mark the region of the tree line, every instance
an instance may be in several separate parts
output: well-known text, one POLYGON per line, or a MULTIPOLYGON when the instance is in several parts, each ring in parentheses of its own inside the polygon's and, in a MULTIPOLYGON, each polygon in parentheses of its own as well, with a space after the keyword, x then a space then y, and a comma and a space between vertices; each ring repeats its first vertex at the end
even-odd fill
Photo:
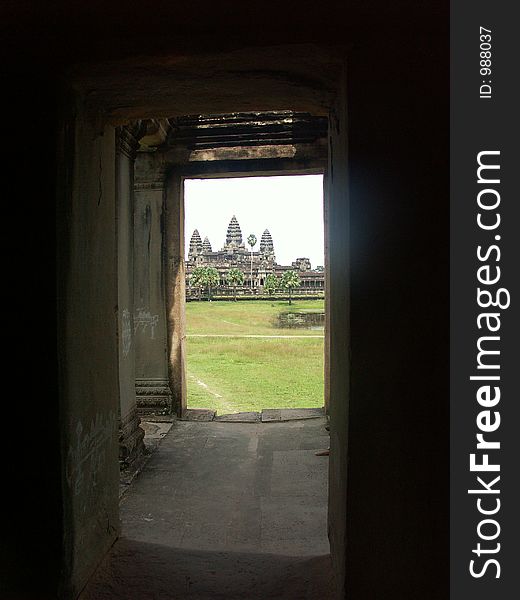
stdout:
MULTIPOLYGON (((198 299, 201 300, 202 296, 202 290, 207 289, 209 301, 212 297, 212 291, 220 286, 221 278, 217 269, 213 267, 196 267, 192 272, 189 279, 190 285, 198 289, 198 299)), ((289 304, 291 304, 292 291, 296 288, 300 286, 300 276, 293 270, 288 270, 279 278, 274 274, 268 274, 264 280, 263 290, 271 296, 279 289, 287 291, 289 296, 289 304)), ((225 274, 225 283, 233 288, 233 300, 237 301, 237 287, 243 285, 245 278, 244 272, 237 268, 232 268, 225 274)))

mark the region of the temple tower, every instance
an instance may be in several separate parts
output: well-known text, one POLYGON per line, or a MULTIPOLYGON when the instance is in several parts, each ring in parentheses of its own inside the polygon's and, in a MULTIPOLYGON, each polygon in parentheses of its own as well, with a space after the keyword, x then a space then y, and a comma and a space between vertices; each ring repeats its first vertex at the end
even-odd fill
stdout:
POLYGON ((240 248, 244 248, 245 246, 242 239, 242 234, 240 226, 237 220, 234 214, 228 226, 226 237, 225 249, 240 248))
POLYGON ((260 243, 260 260, 265 266, 269 265, 271 266, 275 264, 274 246, 272 237, 268 229, 265 229, 262 235, 260 243))
POLYGON ((260 243, 260 253, 266 254, 269 253, 274 253, 274 246, 273 242, 272 237, 268 229, 265 229, 262 235, 260 243))
POLYGON ((210 242, 207 236, 206 236, 203 242, 202 247, 202 252, 205 253, 212 252, 212 247, 210 242))
POLYGON ((190 240, 189 253, 189 258, 195 257, 201 253, 203 249, 203 245, 201 237, 197 229, 195 229, 192 235, 190 240))

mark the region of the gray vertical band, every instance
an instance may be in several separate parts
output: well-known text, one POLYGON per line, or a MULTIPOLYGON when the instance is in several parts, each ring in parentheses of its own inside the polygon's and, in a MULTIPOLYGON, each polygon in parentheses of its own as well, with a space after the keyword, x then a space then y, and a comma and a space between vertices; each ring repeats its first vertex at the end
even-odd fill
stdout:
POLYGON ((451 596, 453 600, 507 599, 516 597, 518 586, 518 541, 520 537, 520 490, 518 473, 520 406, 516 376, 519 360, 519 262, 520 257, 518 173, 520 161, 519 147, 517 61, 518 20, 512 14, 514 3, 491 3, 480 0, 458 0, 452 2, 451 27, 451 311, 451 596))

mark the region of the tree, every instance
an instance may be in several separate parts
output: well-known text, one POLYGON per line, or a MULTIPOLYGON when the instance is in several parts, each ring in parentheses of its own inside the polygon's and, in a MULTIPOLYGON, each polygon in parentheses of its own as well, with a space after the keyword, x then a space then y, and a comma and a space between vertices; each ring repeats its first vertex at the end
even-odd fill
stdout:
POLYGON ((236 268, 229 269, 227 276, 227 280, 233 287, 234 297, 234 301, 236 301, 236 291, 237 285, 242 285, 244 281, 244 274, 241 270, 236 268))
POLYGON ((289 305, 291 305, 291 296, 292 290, 300 285, 300 279, 297 273, 293 269, 288 271, 284 272, 281 279, 280 286, 285 289, 289 290, 289 305))
POLYGON ((279 281, 275 274, 268 274, 266 277, 264 284, 264 290, 271 296, 274 292, 279 286, 279 281))
POLYGON ((251 248, 251 268, 250 273, 251 287, 251 291, 253 291, 253 275, 252 277, 253 269, 253 248, 256 244, 257 243, 257 239, 255 235, 254 234, 250 234, 247 239, 247 241, 251 248))
POLYGON ((217 286, 219 284, 220 278, 219 274, 216 268, 212 267, 205 267, 205 283, 208 289, 208 301, 211 301, 211 292, 212 288, 217 286))
POLYGON ((191 274, 190 279, 190 284, 197 288, 198 288, 198 300, 201 301, 201 295, 202 289, 206 284, 206 272, 205 274, 206 268, 204 267, 196 267, 191 274))

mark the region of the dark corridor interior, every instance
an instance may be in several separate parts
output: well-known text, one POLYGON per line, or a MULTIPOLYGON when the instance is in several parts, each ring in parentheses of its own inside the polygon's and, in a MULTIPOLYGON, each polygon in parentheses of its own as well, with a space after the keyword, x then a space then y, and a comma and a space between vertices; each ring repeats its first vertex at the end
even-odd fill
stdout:
MULTIPOLYGON (((69 252, 87 240, 74 218, 71 174, 84 168, 74 150, 64 158, 55 149, 73 141, 75 116, 98 100, 98 84, 111 91, 111 123, 149 117, 135 98, 148 97, 153 116, 169 88, 148 88, 147 66, 157 63, 161 72, 176 65, 180 90, 189 78, 181 65, 190 57, 210 57, 201 77, 211 89, 221 52, 254 60, 266 47, 272 59, 249 71, 248 83, 268 76, 281 84, 288 79, 279 65, 291 52, 280 53, 279 46, 309 45, 306 62, 297 57, 294 62, 311 69, 318 47, 342 55, 348 66, 343 104, 348 115, 348 180, 346 154, 333 156, 336 177, 347 190, 344 208, 350 220, 334 268, 350 275, 343 313, 350 315, 349 343, 338 346, 335 356, 348 357, 349 383, 338 373, 331 395, 340 398, 330 440, 338 449, 338 486, 332 513, 344 515, 344 529, 332 528, 340 558, 335 567, 338 599, 445 600, 449 590, 448 554, 449 492, 448 468, 449 300, 449 136, 449 5, 445 0, 432 6, 406 0, 395 2, 336 1, 293 3, 265 2, 255 5, 231 3, 192 5, 151 0, 145 7, 121 2, 92 2, 82 6, 59 1, 51 4, 4 2, 1 23, 4 50, 5 98, 10 104, 4 112, 4 194, 7 210, 4 240, 9 303, 5 313, 10 329, 6 381, 12 386, 7 397, 4 483, 6 487, 5 534, 2 541, 2 595, 10 600, 72 599, 68 577, 78 565, 63 539, 76 528, 66 503, 63 434, 70 422, 74 389, 59 385, 70 366, 66 337, 90 335, 63 306, 68 289, 89 303, 89 295, 74 287, 81 271, 69 252), (82 72, 95 73, 78 88, 74 83, 82 72), (117 85, 133 92, 118 98, 117 85), (143 79, 125 79, 131 71, 143 79), (126 67, 116 72, 111 61, 126 67)), ((301 67, 288 86, 286 108, 296 104, 306 109, 297 89, 318 85, 301 67)), ((329 136, 346 134, 339 114, 331 110, 329 136)), ((201 109, 203 94, 187 99, 195 104, 193 114, 201 109)), ((331 331, 333 345, 344 339, 339 328, 331 331)), ((97 373, 83 373, 95 390, 97 373)), ((115 284, 109 279, 97 282, 109 292, 115 284)), ((223 88, 219 110, 232 94, 223 88)), ((97 197, 86 203, 86 211, 96 207, 97 197)), ((113 315, 116 302, 102 308, 113 315)), ((100 315, 89 305, 93 321, 100 315)), ((270 104, 256 110, 274 110, 270 104)))

